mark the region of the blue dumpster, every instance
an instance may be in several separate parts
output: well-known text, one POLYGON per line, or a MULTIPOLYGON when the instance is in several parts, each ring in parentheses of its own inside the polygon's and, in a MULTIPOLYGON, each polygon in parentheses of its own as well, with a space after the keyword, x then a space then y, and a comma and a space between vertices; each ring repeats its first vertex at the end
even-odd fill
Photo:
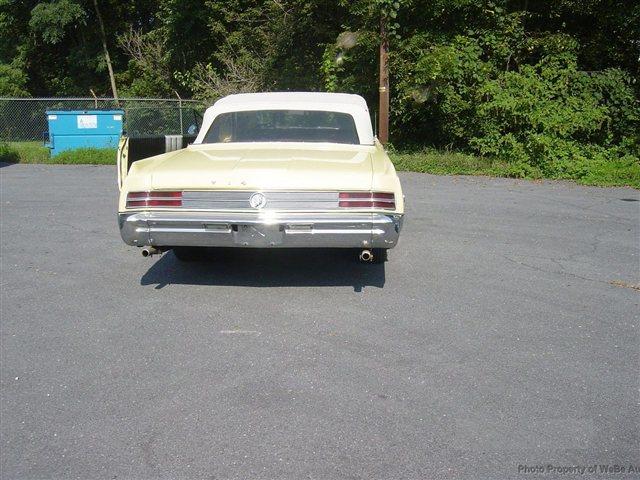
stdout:
POLYGON ((99 110, 77 111, 50 110, 46 112, 49 126, 49 141, 47 145, 51 150, 51 155, 54 156, 63 151, 81 148, 117 148, 120 137, 122 133, 123 117, 124 112, 120 110, 99 110))

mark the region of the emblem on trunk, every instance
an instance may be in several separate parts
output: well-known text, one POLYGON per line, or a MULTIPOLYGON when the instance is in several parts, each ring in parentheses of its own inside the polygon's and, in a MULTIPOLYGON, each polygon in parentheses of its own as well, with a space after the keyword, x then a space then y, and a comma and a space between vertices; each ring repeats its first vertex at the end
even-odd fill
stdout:
POLYGON ((266 205, 267 201, 266 197, 261 193, 260 192, 256 192, 250 196, 249 201, 251 207, 254 208, 258 209, 262 208, 266 205))

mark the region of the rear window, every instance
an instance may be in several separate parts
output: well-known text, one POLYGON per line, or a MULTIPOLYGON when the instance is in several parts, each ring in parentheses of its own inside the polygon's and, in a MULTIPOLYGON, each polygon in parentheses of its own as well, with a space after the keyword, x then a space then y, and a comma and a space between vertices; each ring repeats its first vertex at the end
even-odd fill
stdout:
POLYGON ((290 110, 258 110, 223 113, 216 117, 204 138, 203 143, 267 142, 322 142, 348 144, 359 144, 359 140, 353 117, 347 113, 324 111, 290 110))

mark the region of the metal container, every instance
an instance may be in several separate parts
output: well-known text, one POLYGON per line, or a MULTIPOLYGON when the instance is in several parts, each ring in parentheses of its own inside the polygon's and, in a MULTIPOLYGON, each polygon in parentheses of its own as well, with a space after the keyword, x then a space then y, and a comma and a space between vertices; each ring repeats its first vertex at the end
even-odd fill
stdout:
POLYGON ((82 148, 111 148, 116 149, 123 129, 123 120, 124 110, 97 110, 75 111, 50 110, 46 111, 49 130, 49 140, 47 145, 51 150, 51 155, 55 156, 64 151, 82 148))

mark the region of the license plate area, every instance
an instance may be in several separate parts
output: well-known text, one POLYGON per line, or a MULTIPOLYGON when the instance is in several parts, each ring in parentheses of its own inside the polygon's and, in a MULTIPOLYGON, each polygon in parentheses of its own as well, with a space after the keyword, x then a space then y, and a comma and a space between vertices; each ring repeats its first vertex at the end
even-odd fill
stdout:
POLYGON ((233 224, 232 229, 234 239, 234 243, 240 246, 251 247, 267 247, 279 245, 283 243, 285 233, 283 226, 277 224, 271 225, 233 224))

